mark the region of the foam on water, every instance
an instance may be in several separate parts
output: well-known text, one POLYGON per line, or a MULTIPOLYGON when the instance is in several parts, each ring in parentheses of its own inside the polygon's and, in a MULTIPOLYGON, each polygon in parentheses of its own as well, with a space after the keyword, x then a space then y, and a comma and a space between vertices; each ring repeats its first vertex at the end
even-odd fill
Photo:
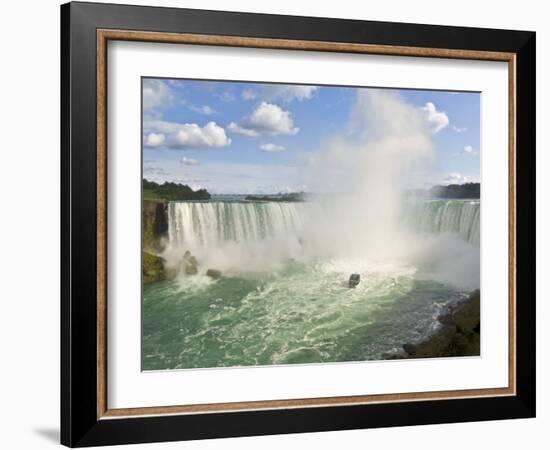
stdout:
POLYGON ((173 283, 161 293, 157 291, 163 283, 146 287, 144 310, 148 327, 144 334, 144 369, 233 366, 348 361, 378 359, 385 353, 406 343, 421 339, 434 330, 434 318, 444 306, 461 298, 456 291, 439 283, 414 280, 414 268, 396 264, 390 267, 372 262, 364 266, 361 283, 354 290, 347 287, 346 264, 341 261, 330 261, 311 266, 294 265, 285 271, 270 274, 264 278, 227 278, 208 284, 205 290, 182 289, 178 283, 173 283))
POLYGON ((455 265, 446 270, 447 263, 472 266, 469 258, 479 239, 479 202, 462 202, 453 200, 418 204, 411 210, 407 210, 405 223, 414 231, 430 234, 432 240, 393 258, 377 259, 364 252, 364 256, 327 256, 321 252, 309 251, 323 241, 313 242, 308 231, 309 223, 322 206, 303 203, 261 202, 177 202, 169 205, 169 244, 165 256, 178 262, 185 250, 191 250, 199 260, 199 275, 190 276, 180 275, 178 279, 144 286, 143 366, 145 370, 352 361, 376 359, 399 352, 403 344, 423 339, 439 328, 438 316, 451 304, 459 301, 467 291, 451 284, 458 271, 455 265), (214 281, 205 275, 206 268, 222 268, 225 277, 214 281), (348 289, 348 278, 351 273, 361 273, 361 282, 355 289, 348 289))

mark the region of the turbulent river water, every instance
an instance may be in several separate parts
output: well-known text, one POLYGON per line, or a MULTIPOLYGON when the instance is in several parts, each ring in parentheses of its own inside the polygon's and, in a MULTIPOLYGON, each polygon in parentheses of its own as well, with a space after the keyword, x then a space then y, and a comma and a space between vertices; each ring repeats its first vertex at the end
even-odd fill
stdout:
POLYGON ((461 300, 480 282, 454 283, 453 279, 463 277, 460 260, 466 255, 479 263, 480 202, 476 200, 435 200, 415 202, 404 209, 401 221, 411 233, 428 243, 429 255, 444 247, 449 250, 432 259, 422 252, 416 252, 415 257, 375 259, 355 254, 349 257, 312 252, 308 244, 308 227, 314 206, 308 203, 232 201, 174 202, 168 206, 169 236, 165 256, 175 274, 175 279, 145 285, 143 295, 143 370, 355 361, 383 359, 400 352, 403 344, 424 339, 438 329, 437 317, 451 305, 461 300), (187 249, 199 260, 199 275, 185 276, 177 264, 187 249), (354 289, 347 287, 350 273, 360 273, 362 282, 354 289), (225 276, 215 281, 204 274, 208 268, 220 269, 225 276), (444 277, 439 271, 448 260, 452 260, 444 277))

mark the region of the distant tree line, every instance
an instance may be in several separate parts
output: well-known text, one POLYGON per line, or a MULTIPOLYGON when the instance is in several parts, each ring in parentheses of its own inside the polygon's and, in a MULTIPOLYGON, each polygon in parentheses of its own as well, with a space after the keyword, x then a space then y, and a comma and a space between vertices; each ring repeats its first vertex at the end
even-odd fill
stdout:
POLYGON ((433 197, 444 198, 469 198, 476 199, 480 198, 480 183, 466 183, 464 184, 453 184, 445 186, 436 186, 432 187, 429 191, 429 196, 433 197))
POLYGON ((209 200, 211 197, 207 190, 201 189, 195 191, 187 185, 170 182, 165 182, 161 184, 143 179, 143 191, 145 199, 155 199, 171 201, 186 200, 209 200))
POLYGON ((294 193, 287 193, 285 194, 281 193, 273 195, 247 195, 244 200, 253 201, 263 201, 286 202, 299 202, 304 201, 305 197, 305 192, 298 192, 294 193))

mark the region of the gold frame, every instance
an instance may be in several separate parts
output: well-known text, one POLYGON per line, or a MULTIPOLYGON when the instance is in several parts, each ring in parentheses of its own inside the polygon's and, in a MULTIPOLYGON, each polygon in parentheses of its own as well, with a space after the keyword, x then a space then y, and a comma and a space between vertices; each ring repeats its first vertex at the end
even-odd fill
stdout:
POLYGON ((167 33, 105 29, 97 29, 97 36, 97 353, 97 420, 134 416, 211 413, 252 410, 279 409, 399 402, 506 396, 516 396, 516 300, 515 296, 516 276, 516 194, 515 139, 516 117, 516 57, 515 53, 362 44, 237 37, 231 36, 167 33), (508 235, 509 257, 509 324, 508 387, 496 388, 371 395, 240 402, 191 405, 156 406, 132 408, 109 409, 107 403, 107 294, 106 290, 107 272, 107 186, 107 44, 108 40, 113 40, 258 48, 353 53, 399 56, 483 60, 507 62, 509 75, 509 193, 509 228, 508 235))

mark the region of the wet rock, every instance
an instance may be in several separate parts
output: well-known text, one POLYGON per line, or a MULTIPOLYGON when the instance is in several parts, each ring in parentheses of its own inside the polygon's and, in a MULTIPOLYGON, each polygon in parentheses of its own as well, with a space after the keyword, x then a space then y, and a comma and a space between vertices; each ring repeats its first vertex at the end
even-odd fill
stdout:
POLYGON ((168 232, 168 217, 167 213, 168 203, 166 202, 155 200, 143 200, 142 220, 143 240, 143 250, 154 253, 160 253, 164 250, 168 232))
POLYGON ((198 274, 198 267, 195 265, 189 263, 185 263, 184 270, 186 275, 194 275, 198 274))
POLYGON ((415 347, 413 344, 407 343, 403 345, 403 349, 407 355, 411 356, 415 354, 415 347))
POLYGON ((464 356, 475 356, 480 355, 480 291, 476 290, 471 293, 468 298, 459 304, 449 308, 449 313, 441 316, 438 319, 443 325, 439 331, 426 340, 415 344, 409 343, 403 345, 403 350, 407 353, 408 357, 415 358, 445 357, 464 356))
POLYGON ((206 271, 206 275, 214 279, 218 279, 222 277, 222 272, 219 270, 213 269, 209 269, 206 271))
POLYGON ((199 265, 198 261, 196 257, 192 255, 190 251, 186 251, 183 256, 183 259, 182 264, 186 275, 194 275, 198 274, 198 269, 199 265))
POLYGON ((164 268, 164 260, 160 257, 147 252, 143 252, 142 266, 143 272, 143 283, 146 284, 166 279, 166 274, 164 268))

